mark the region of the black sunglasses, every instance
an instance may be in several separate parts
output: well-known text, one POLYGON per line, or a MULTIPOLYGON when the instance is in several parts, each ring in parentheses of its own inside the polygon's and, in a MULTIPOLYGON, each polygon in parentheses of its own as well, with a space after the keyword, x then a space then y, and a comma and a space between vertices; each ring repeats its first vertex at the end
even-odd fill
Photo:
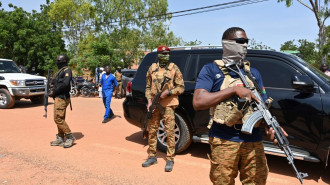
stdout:
POLYGON ((235 40, 237 44, 238 43, 241 44, 246 44, 244 43, 248 44, 249 40, 250 39, 242 38, 236 38, 234 39, 228 39, 231 40, 235 40))

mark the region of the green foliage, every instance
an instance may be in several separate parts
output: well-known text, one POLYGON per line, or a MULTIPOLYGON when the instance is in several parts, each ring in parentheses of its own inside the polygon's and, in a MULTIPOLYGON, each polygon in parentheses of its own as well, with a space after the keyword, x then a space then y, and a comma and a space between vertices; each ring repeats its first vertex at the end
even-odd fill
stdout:
POLYGON ((50 4, 50 9, 48 13, 51 20, 56 23, 56 24, 63 32, 65 37, 69 43, 69 50, 75 54, 78 52, 77 47, 78 42, 83 39, 85 35, 91 31, 91 27, 90 23, 95 16, 95 8, 91 4, 90 0, 56 0, 50 4))
POLYGON ((254 49, 259 49, 263 50, 261 49, 268 50, 272 50, 272 48, 263 44, 261 43, 263 42, 258 43, 255 39, 252 38, 249 42, 249 48, 254 49))
MULTIPOLYGON (((327 58, 327 53, 322 52, 322 51, 326 44, 326 41, 327 37, 325 32, 326 27, 325 24, 326 20, 330 17, 330 13, 328 5, 329 1, 330 0, 309 0, 305 3, 304 0, 298 0, 299 3, 307 8, 312 11, 314 16, 315 16, 319 30, 317 42, 318 42, 317 46, 320 51, 321 51, 322 55, 321 57, 322 63, 326 63, 328 59, 327 58)), ((287 7, 289 7, 293 4, 293 0, 278 0, 278 2, 282 2, 285 1, 287 7)))
POLYGON ((299 39, 297 44, 295 41, 295 40, 288 41, 283 44, 282 44, 280 49, 281 51, 288 50, 296 50, 300 52, 299 56, 305 60, 306 61, 312 64, 319 64, 320 62, 320 57, 318 53, 315 49, 316 47, 315 43, 307 41, 306 39, 299 39))
POLYGON ((65 53, 64 44, 61 32, 54 30, 54 26, 47 15, 48 7, 47 5, 42 6, 41 14, 34 11, 29 13, 18 7, 10 5, 14 9, 11 11, 4 11, 4 9, 0 10, 0 57, 12 59, 16 61, 18 65, 27 66, 28 70, 35 66, 37 72, 43 74, 48 68, 55 68, 55 58, 60 53, 65 53))
POLYGON ((191 41, 185 42, 183 40, 183 45, 186 46, 192 46, 199 45, 203 42, 197 40, 197 38, 195 41, 191 41))
POLYGON ((329 55, 330 53, 330 26, 327 26, 325 30, 326 40, 325 39, 325 44, 322 49, 321 51, 323 55, 328 55, 328 59, 327 63, 329 63, 330 61, 329 55))
POLYGON ((113 0, 55 0, 50 4, 50 0, 46 0, 46 4, 41 6, 41 13, 34 12, 30 13, 9 3, 9 5, 14 11, 8 11, 0 10, 0 57, 14 59, 20 65, 25 65, 29 68, 36 67, 38 72, 52 68, 56 70, 55 59, 59 53, 66 53, 63 38, 67 44, 67 53, 71 59, 69 64, 78 75, 83 75, 83 69, 89 69, 93 74, 96 67, 108 65, 114 70, 117 65, 123 68, 129 68, 144 56, 144 51, 150 51, 160 45, 175 46, 182 44, 188 45, 198 45, 202 43, 198 40, 186 42, 169 30, 169 21, 172 17, 168 14, 168 5, 167 0, 127 0, 123 1, 113 0))

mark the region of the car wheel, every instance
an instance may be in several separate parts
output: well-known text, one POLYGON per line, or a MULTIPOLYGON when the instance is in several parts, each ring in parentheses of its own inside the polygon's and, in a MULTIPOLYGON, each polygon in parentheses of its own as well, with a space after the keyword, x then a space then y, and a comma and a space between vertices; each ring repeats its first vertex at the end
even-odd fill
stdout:
POLYGON ((32 103, 37 104, 43 104, 44 102, 44 95, 40 95, 40 96, 31 97, 30 99, 32 103))
POLYGON ((8 109, 13 107, 15 103, 15 101, 14 97, 12 97, 7 89, 0 89, 0 108, 3 109, 8 109))
MULTIPOLYGON (((176 153, 178 153, 182 152, 187 149, 190 145, 192 141, 192 135, 188 126, 181 116, 175 113, 175 126, 174 131, 176 147, 176 153)), ((166 146, 167 136, 165 131, 165 127, 162 119, 160 122, 160 126, 157 133, 157 141, 158 139, 157 145, 158 149, 163 152, 166 153, 167 148, 166 146)))

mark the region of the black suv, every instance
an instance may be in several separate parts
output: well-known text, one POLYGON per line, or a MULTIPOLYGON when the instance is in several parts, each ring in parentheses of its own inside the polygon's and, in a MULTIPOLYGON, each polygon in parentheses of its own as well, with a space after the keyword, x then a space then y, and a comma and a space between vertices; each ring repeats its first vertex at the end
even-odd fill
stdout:
MULTIPOLYGON (((314 162, 321 161, 326 164, 328 160, 330 147, 330 79, 321 72, 297 56, 280 52, 261 50, 248 50, 247 58, 251 63, 252 67, 257 68, 261 73, 268 96, 274 99, 270 111, 289 135, 288 139, 296 159, 314 162)), ((183 151, 193 142, 208 142, 208 131, 207 127, 209 119, 209 110, 195 111, 192 105, 193 94, 197 77, 201 69, 204 65, 222 57, 222 48, 204 49, 184 48, 180 50, 172 49, 170 57, 170 61, 176 63, 182 72, 185 84, 185 92, 179 96, 179 105, 175 112, 176 128, 175 126, 176 148, 178 153, 183 151)), ((141 128, 146 115, 146 107, 147 101, 145 97, 146 73, 151 64, 157 61, 157 56, 155 51, 146 55, 139 67, 135 77, 130 85, 131 95, 127 97, 123 103, 124 115, 127 121, 141 128)), ((265 152, 269 154, 285 156, 283 152, 264 137, 265 152)), ((162 122, 158 134, 158 148, 162 151, 166 151, 166 133, 165 135, 162 122)))

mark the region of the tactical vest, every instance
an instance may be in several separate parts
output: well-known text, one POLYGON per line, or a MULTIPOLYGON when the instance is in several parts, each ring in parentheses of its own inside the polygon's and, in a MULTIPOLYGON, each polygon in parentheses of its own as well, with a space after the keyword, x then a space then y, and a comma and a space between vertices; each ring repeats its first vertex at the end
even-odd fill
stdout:
MULTIPOLYGON (((214 122, 220 124, 225 124, 230 127, 236 124, 243 124, 246 119, 253 113, 253 110, 251 106, 248 106, 248 108, 242 110, 238 110, 237 108, 237 104, 234 98, 238 97, 234 96, 210 108, 210 116, 211 118, 208 127, 209 129, 213 123, 214 122)), ((221 90, 231 87, 238 86, 244 86, 244 85, 240 78, 232 78, 229 74, 229 72, 224 63, 222 60, 215 60, 214 62, 219 68, 223 73, 225 77, 220 89, 221 90)), ((244 69, 246 73, 250 73, 250 64, 247 60, 244 63, 244 69)), ((250 86, 251 87, 255 87, 252 81, 245 75, 246 79, 250 86)), ((258 122, 255 126, 256 127, 260 126, 258 122)))
MULTIPOLYGON (((67 71, 69 69, 68 66, 64 66, 66 67, 62 67, 55 75, 53 79, 53 91, 55 92, 56 90, 59 86, 59 84, 63 83, 64 76, 65 71, 67 71)), ((62 92, 61 92, 54 96, 57 97, 59 97, 63 99, 66 99, 70 97, 69 91, 70 93, 72 82, 72 78, 70 84, 63 89, 62 92)))
MULTIPOLYGON (((152 72, 151 77, 152 75, 151 94, 153 97, 159 92, 161 92, 167 89, 169 90, 173 89, 174 85, 174 82, 173 82, 175 75, 174 63, 170 63, 167 67, 163 68, 160 68, 158 64, 159 63, 153 63, 151 67, 152 72), (161 88, 161 85, 164 80, 164 76, 171 78, 171 80, 167 83, 164 86, 163 90, 159 89, 161 88)), ((171 95, 173 96, 165 97, 166 98, 160 100, 160 103, 163 107, 177 105, 179 104, 178 97, 179 96, 175 96, 171 95)))
POLYGON ((121 73, 117 71, 115 73, 115 77, 117 81, 117 82, 121 82, 122 80, 122 73, 121 73))

